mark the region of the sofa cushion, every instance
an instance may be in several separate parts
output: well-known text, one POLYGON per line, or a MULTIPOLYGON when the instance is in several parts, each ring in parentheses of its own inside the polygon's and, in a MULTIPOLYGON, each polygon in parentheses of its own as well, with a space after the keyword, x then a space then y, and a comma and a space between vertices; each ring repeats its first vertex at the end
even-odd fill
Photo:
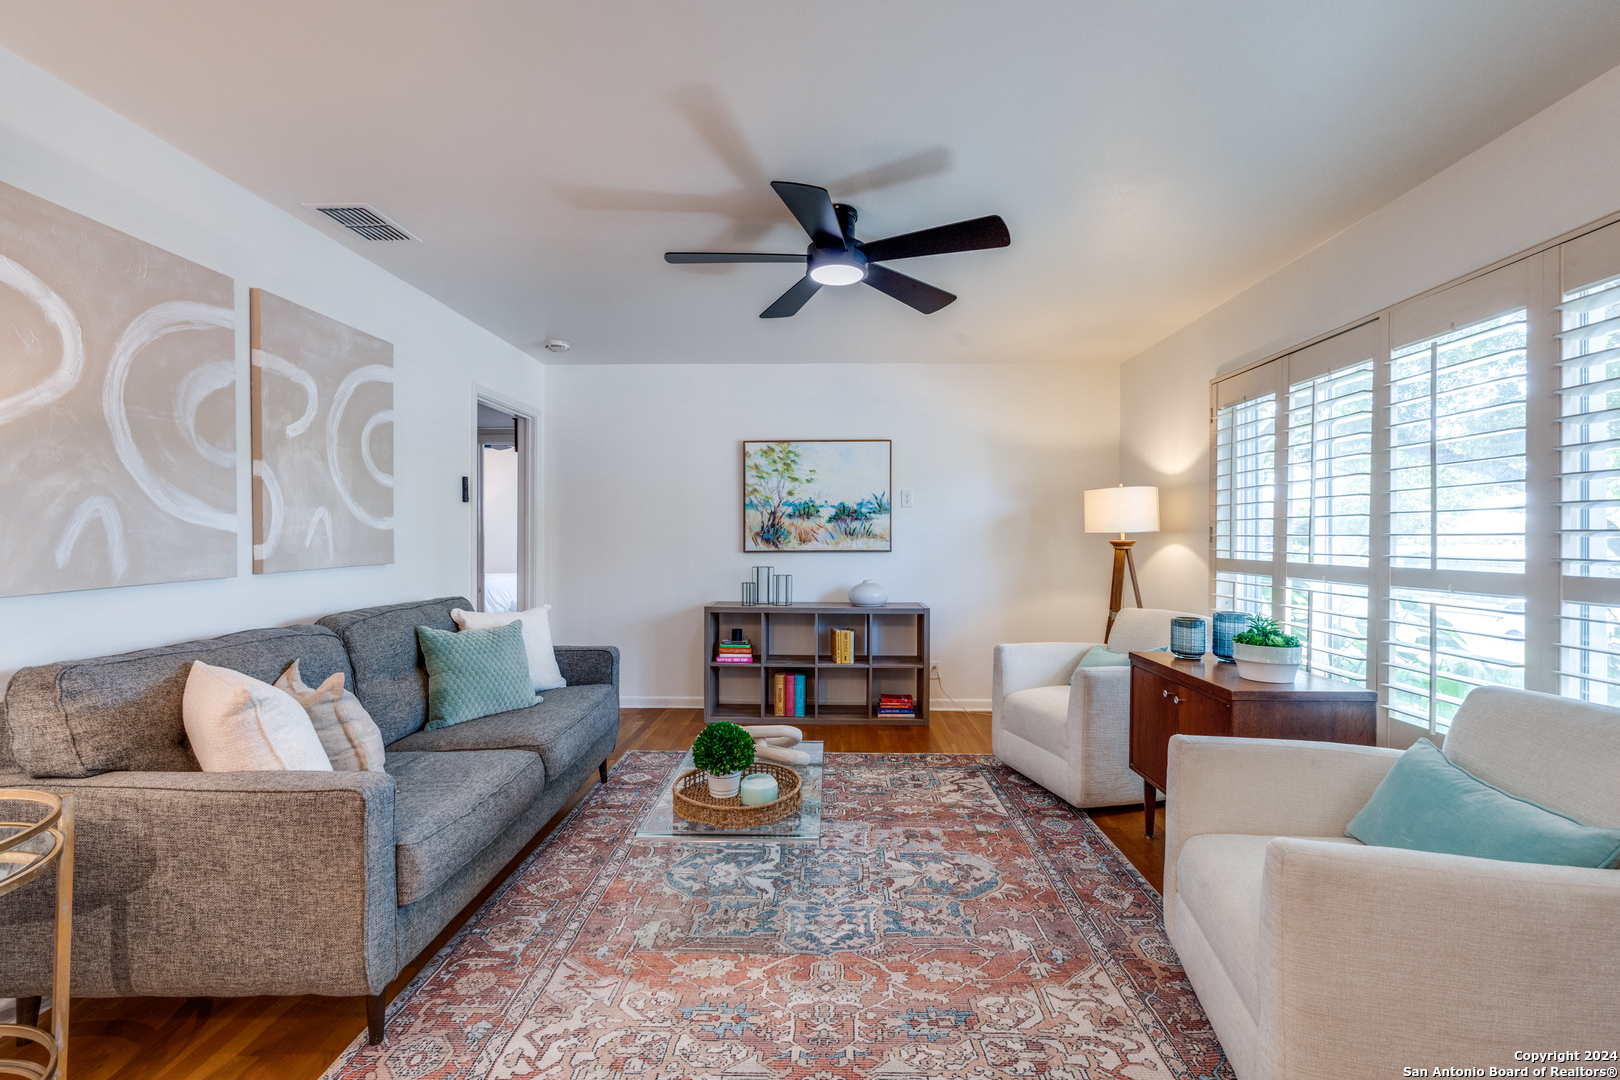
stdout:
POLYGON ((1007 731, 1055 754, 1066 755, 1070 738, 1068 716, 1071 688, 1067 683, 1055 686, 1042 686, 1014 692, 1005 696, 1002 706, 1002 724, 1007 731))
POLYGON ((182 701, 191 662, 200 660, 271 684, 293 660, 300 660, 306 677, 322 681, 335 672, 352 673, 344 647, 333 631, 319 626, 297 625, 255 630, 128 653, 22 669, 12 679, 6 691, 6 716, 17 766, 34 778, 77 778, 113 771, 198 771, 198 764, 186 745, 182 701))
POLYGON ((334 771, 307 711, 287 691, 230 669, 195 661, 190 668, 183 696, 183 716, 189 744, 204 772, 295 771, 334 771))
POLYGON ((472 606, 462 597, 443 598, 363 609, 329 615, 317 621, 337 633, 348 651, 354 677, 352 685, 355 694, 380 729, 385 745, 422 728, 427 718, 427 675, 417 641, 416 626, 423 625, 448 632, 457 629, 449 613, 454 608, 472 606))
MULTIPOLYGON (((1263 876, 1267 844, 1276 837, 1263 835, 1204 834, 1191 837, 1183 845, 1177 866, 1177 896, 1190 912, 1252 1017, 1258 1020, 1260 1013, 1257 958, 1263 876)), ((1311 837, 1326 842, 1357 844, 1353 839, 1342 837, 1311 837)))
POLYGON ((404 906, 423 898, 451 877, 523 813, 544 788, 546 771, 538 754, 517 750, 494 750, 464 753, 387 753, 386 770, 395 779, 394 826, 398 905, 404 906))
POLYGON ((549 776, 558 776, 578 760, 585 750, 605 735, 617 733, 618 713, 615 688, 608 685, 565 686, 545 693, 543 703, 528 708, 496 714, 444 728, 415 733, 388 745, 389 756, 398 751, 454 751, 517 748, 541 753, 549 776))

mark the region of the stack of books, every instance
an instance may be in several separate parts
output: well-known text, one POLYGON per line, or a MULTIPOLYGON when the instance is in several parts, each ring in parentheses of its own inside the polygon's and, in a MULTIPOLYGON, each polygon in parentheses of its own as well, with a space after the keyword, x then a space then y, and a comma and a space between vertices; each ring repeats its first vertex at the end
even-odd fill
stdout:
POLYGON ((880 698, 878 716, 915 717, 914 700, 912 695, 902 695, 882 694, 880 698))
POLYGON ((831 629, 831 640, 832 662, 838 664, 853 664, 855 660, 855 632, 850 629, 831 629))
POLYGON ((799 673, 779 672, 773 676, 773 715, 780 717, 804 717, 808 679, 806 675, 799 673))
POLYGON ((733 639, 734 640, 722 640, 719 644, 716 662, 746 664, 755 661, 750 641, 733 639))

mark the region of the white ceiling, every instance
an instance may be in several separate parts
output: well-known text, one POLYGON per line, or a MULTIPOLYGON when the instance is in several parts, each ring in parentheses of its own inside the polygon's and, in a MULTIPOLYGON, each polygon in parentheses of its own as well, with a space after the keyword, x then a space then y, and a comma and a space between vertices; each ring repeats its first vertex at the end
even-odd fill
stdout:
POLYGON ((1229 0, 830 1, 791 3, 760 0, 277 0, 257 3, 0 0, 0 43, 548 363, 1122 361, 1620 62, 1620 5, 1610 0, 1229 0), (894 264, 962 298, 926 317, 868 288, 823 289, 794 319, 756 318, 798 276, 795 266, 677 267, 661 262, 665 249, 801 251, 808 241, 766 184, 776 178, 826 186, 859 209, 864 240, 996 212, 1008 221, 1013 246, 894 264), (368 244, 300 208, 300 203, 367 201, 422 238, 422 244, 368 244), (548 336, 574 342, 563 358, 539 350, 548 336))

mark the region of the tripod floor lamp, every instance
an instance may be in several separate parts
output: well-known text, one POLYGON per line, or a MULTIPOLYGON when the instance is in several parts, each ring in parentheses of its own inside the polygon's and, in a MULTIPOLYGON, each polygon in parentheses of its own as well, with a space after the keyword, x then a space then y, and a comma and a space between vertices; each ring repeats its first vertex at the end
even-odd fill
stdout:
POLYGON ((1114 488, 1091 489, 1084 492, 1084 524, 1086 533, 1119 533, 1119 539, 1109 541, 1114 548, 1114 560, 1109 614, 1104 637, 1105 643, 1123 604, 1124 571, 1128 568, 1137 606, 1143 607, 1132 551, 1135 541, 1126 538, 1126 533, 1159 532, 1158 487, 1121 485, 1114 488))

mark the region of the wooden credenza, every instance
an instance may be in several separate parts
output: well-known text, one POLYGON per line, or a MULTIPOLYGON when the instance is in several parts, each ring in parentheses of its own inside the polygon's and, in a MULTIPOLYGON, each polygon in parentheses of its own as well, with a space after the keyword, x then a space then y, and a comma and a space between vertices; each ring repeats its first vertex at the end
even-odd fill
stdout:
POLYGON ((1144 781, 1144 809, 1147 837, 1153 836, 1155 789, 1167 792, 1168 741, 1176 734, 1339 742, 1371 746, 1376 742, 1376 692, 1343 681, 1300 673, 1292 684, 1264 683, 1240 679, 1235 664, 1221 663, 1211 653, 1197 661, 1180 660, 1165 652, 1131 654, 1131 688, 1129 765, 1144 781))

